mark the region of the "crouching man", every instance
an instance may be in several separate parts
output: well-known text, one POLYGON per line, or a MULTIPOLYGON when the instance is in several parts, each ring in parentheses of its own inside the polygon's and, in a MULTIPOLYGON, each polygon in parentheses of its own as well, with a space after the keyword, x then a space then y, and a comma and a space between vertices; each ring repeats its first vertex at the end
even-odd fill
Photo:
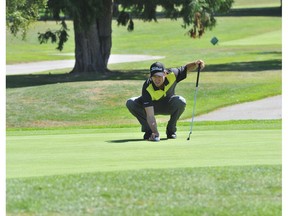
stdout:
POLYGON ((144 139, 152 141, 160 141, 160 135, 157 126, 155 115, 171 115, 166 128, 166 134, 168 139, 175 139, 177 130, 176 125, 179 118, 185 109, 186 103, 185 99, 181 96, 175 95, 175 88, 178 83, 187 77, 187 72, 196 69, 199 65, 202 70, 205 66, 203 60, 198 60, 196 61, 177 68, 172 68, 166 69, 162 63, 158 62, 153 63, 150 67, 150 76, 144 83, 142 89, 142 96, 130 98, 126 103, 128 109, 138 120, 142 127, 142 132, 144 132, 144 139))

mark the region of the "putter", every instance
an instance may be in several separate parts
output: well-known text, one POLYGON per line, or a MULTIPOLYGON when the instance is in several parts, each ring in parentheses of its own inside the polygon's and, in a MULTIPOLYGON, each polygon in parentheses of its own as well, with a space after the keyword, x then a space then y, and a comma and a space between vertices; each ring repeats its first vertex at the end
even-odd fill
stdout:
POLYGON ((198 90, 199 79, 201 67, 199 63, 198 68, 197 75, 196 86, 194 96, 194 104, 192 114, 192 118, 191 122, 189 135, 187 139, 188 140, 190 140, 190 136, 192 133, 193 124, 194 120, 194 115, 196 104, 196 98, 198 90))

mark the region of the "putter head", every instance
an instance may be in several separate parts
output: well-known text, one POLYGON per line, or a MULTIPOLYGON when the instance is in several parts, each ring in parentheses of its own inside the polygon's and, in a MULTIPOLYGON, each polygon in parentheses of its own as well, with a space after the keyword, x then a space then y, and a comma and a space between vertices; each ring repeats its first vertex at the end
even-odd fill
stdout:
POLYGON ((160 137, 155 136, 157 137, 153 138, 151 138, 150 136, 149 141, 158 142, 160 141, 160 137))
POLYGON ((190 140, 190 135, 192 134, 191 130, 188 136, 187 140, 190 140))
POLYGON ((156 138, 152 141, 156 141, 156 142, 160 141, 160 137, 154 137, 156 138))

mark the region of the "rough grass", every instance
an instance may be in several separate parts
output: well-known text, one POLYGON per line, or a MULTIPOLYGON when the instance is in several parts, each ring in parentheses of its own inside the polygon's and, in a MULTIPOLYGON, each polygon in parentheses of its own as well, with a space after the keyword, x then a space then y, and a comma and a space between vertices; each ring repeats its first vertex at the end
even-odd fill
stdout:
MULTIPOLYGON (((142 79, 137 77, 140 73, 136 74, 135 81, 131 75, 128 81, 124 73, 122 81, 120 73, 120 80, 105 80, 68 82, 61 76, 30 75, 24 76, 11 76, 7 77, 7 86, 19 83, 32 86, 17 88, 9 88, 6 93, 7 117, 6 119, 7 129, 28 127, 36 128, 78 126, 106 126, 138 124, 136 120, 128 111, 125 105, 127 98, 141 95, 141 87, 145 78, 145 70, 142 73, 142 79), (45 82, 52 82, 48 85, 38 85, 38 83, 45 82)), ((200 79, 200 84, 197 99, 197 104, 196 115, 202 114, 224 106, 255 100, 270 96, 281 94, 281 72, 271 71, 269 72, 247 72, 243 73, 239 72, 202 72, 200 79)), ((181 119, 191 118, 191 112, 193 104, 193 98, 195 86, 196 74, 191 72, 186 80, 182 82, 177 86, 176 93, 183 96, 187 101, 187 107, 181 119)), ((163 122, 167 121, 167 118, 159 116, 158 121, 163 122)))

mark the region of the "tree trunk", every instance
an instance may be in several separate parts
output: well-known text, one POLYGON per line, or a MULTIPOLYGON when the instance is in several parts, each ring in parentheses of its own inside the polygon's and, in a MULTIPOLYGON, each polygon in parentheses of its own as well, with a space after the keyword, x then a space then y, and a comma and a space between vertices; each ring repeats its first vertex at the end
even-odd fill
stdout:
POLYGON ((81 19, 74 18, 73 22, 74 26, 75 42, 75 64, 73 69, 70 73, 82 73, 91 72, 95 73, 98 72, 102 73, 108 70, 107 66, 109 58, 112 45, 112 0, 103 0, 103 4, 105 5, 105 16, 100 16, 102 17, 96 19, 89 24, 88 28, 82 27, 88 24, 81 23, 81 19))

